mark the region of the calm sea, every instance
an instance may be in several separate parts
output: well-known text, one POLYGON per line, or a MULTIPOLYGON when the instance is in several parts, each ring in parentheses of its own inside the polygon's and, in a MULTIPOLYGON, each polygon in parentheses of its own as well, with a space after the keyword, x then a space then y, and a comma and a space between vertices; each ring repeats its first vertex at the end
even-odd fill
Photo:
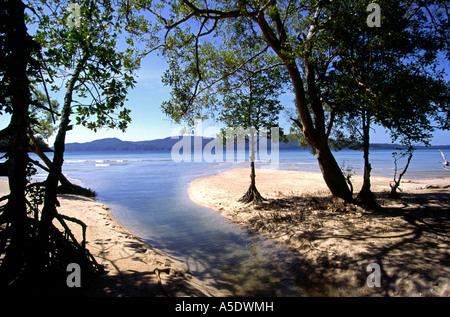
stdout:
MULTIPOLYGON (((201 163, 193 162, 173 162, 170 152, 142 151, 99 151, 97 152, 67 152, 65 156, 64 174, 74 182, 95 190, 98 194, 98 200, 110 206, 113 214, 125 227, 153 245, 186 263, 190 271, 200 278, 210 280, 215 286, 228 290, 232 295, 243 296, 292 296, 307 295, 307 291, 296 283, 295 261, 288 250, 281 245, 253 235, 246 230, 225 219, 215 211, 200 207, 190 200, 188 194, 189 182, 196 178, 214 174, 233 167, 248 167, 248 162, 201 163)), ((440 177, 445 175, 440 162, 443 158, 437 149, 416 150, 407 177, 440 177)), ((319 171, 316 158, 307 151, 293 150, 282 150, 280 154, 280 169, 311 171, 319 171)), ((394 162, 391 150, 372 150, 371 155, 374 175, 392 177, 394 162)), ((339 163, 349 167, 358 174, 362 173, 362 152, 346 150, 335 154, 339 163)), ((269 167, 265 162, 259 162, 256 167, 269 167)), ((403 166, 404 161, 400 161, 398 166, 403 166)))

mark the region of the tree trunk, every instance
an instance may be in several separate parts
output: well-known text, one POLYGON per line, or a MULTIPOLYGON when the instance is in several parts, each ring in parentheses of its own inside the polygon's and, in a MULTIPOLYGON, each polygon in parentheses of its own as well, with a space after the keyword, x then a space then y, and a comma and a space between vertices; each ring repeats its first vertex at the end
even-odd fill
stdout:
POLYGON ((254 162, 251 162, 251 173, 250 175, 251 183, 247 191, 239 200, 239 202, 247 203, 254 202, 260 202, 265 200, 261 195, 257 189, 256 187, 256 183, 255 179, 256 179, 255 169, 254 162))
POLYGON ((30 101, 29 82, 27 75, 27 68, 30 57, 30 49, 28 45, 28 36, 24 16, 25 5, 20 1, 7 1, 7 8, 1 8, 7 11, 7 20, 1 22, 10 25, 6 27, 9 32, 6 33, 7 39, 10 49, 10 56, 14 57, 7 60, 10 64, 9 72, 5 72, 3 80, 9 80, 12 88, 12 114, 9 129, 11 136, 8 154, 8 172, 10 195, 4 210, 4 222, 9 223, 10 240, 1 267, 1 287, 7 286, 17 278, 26 267, 27 255, 27 243, 29 231, 29 226, 27 222, 27 209, 25 193, 27 184, 28 146, 27 130, 28 124, 28 109, 30 101))
POLYGON ((317 155, 318 162, 325 182, 327 186, 330 190, 333 196, 341 199, 347 202, 352 202, 352 193, 348 186, 346 179, 340 167, 336 161, 329 147, 327 140, 324 140, 315 147, 313 147, 317 155))
MULTIPOLYGON (((310 62, 311 52, 305 52, 304 60, 305 68, 305 76, 301 75, 295 60, 292 59, 293 48, 287 40, 288 36, 280 18, 278 12, 274 12, 275 22, 279 36, 279 38, 275 35, 269 24, 265 19, 265 14, 258 14, 255 18, 255 22, 257 22, 267 43, 282 60, 287 69, 293 85, 293 90, 295 94, 296 104, 301 120, 300 128, 302 129, 305 138, 318 155, 319 164, 325 181, 332 194, 336 197, 340 198, 347 202, 352 201, 352 193, 348 186, 346 179, 340 167, 337 163, 328 145, 328 139, 323 106, 316 84, 316 76, 313 65, 310 62), (307 87, 308 99, 305 90, 305 82, 307 87), (314 117, 314 121, 311 115, 311 113, 314 117)), ((305 42, 309 41, 315 32, 316 25, 312 24, 309 32, 306 38, 305 42)), ((318 7, 314 17, 317 18, 320 13, 320 9, 318 7)))
MULTIPOLYGON (((96 193, 93 191, 71 183, 64 175, 62 172, 59 176, 59 181, 61 184, 58 190, 59 193, 73 194, 80 195, 88 197, 95 197, 96 193)), ((30 131, 29 136, 34 145, 34 147, 32 150, 45 164, 47 167, 46 172, 50 172, 52 165, 51 161, 42 150, 39 145, 39 144, 30 131)), ((39 167, 45 169, 44 165, 39 167)))
POLYGON ((364 165, 363 184, 357 198, 358 198, 359 203, 367 208, 374 209, 378 208, 379 204, 375 201, 375 197, 371 189, 371 179, 370 181, 371 173, 371 166, 369 158, 370 144, 370 123, 371 119, 370 112, 364 109, 362 113, 363 133, 363 151, 364 165))
MULTIPOLYGON (((59 205, 57 198, 58 181, 62 172, 62 167, 64 159, 65 143, 66 132, 70 129, 70 121, 72 97, 72 92, 80 74, 89 56, 86 54, 77 66, 69 82, 64 100, 64 104, 61 115, 61 120, 54 144, 54 155, 50 170, 46 182, 46 189, 44 199, 44 204, 41 218, 39 236, 39 242, 42 248, 43 254, 40 255, 45 257, 49 256, 46 252, 49 241, 49 229, 53 220, 57 214, 56 206, 59 205)), ((46 263, 45 260, 40 263, 46 263)))
POLYGON ((250 138, 250 162, 251 167, 250 180, 251 180, 249 188, 245 194, 239 200, 239 202, 247 203, 252 202, 260 202, 264 200, 265 200, 260 194, 256 187, 256 180, 255 165, 254 160, 255 162, 256 145, 254 133, 252 131, 250 138))
MULTIPOLYGON (((341 169, 331 151, 328 144, 328 137, 324 130, 325 124, 323 115, 316 115, 314 124, 307 105, 302 79, 295 65, 291 65, 288 69, 294 86, 294 90, 296 97, 296 102, 302 122, 296 121, 296 122, 302 130, 305 138, 317 155, 318 162, 325 182, 333 196, 337 197, 347 202, 352 202, 352 193, 348 186, 346 179, 341 169)), ((316 104, 316 111, 319 112, 318 106, 316 104)))
POLYGON ((65 142, 66 132, 71 129, 70 122, 72 94, 81 72, 88 60, 88 54, 84 54, 84 56, 76 67, 69 81, 64 99, 64 103, 61 115, 61 120, 54 144, 54 155, 50 170, 45 185, 44 205, 42 209, 38 239, 39 247, 38 258, 43 270, 47 270, 51 277, 56 277, 55 283, 64 287, 65 279, 62 280, 58 279, 61 270, 66 270, 68 263, 77 263, 81 268, 82 272, 83 284, 91 279, 96 274, 104 272, 103 267, 97 264, 94 258, 85 247, 84 238, 82 244, 78 243, 65 222, 64 219, 80 224, 85 228, 84 224, 75 219, 63 217, 56 212, 59 205, 57 198, 58 190, 58 183, 62 173, 62 167, 64 160, 65 142), (64 228, 64 233, 61 232, 51 223, 55 217, 64 228))
MULTIPOLYGON (((312 111, 314 115, 314 122, 312 119, 305 93, 303 82, 298 69, 295 64, 289 64, 288 69, 294 87, 294 91, 296 98, 296 104, 300 115, 301 123, 297 121, 301 128, 305 138, 316 153, 319 165, 325 182, 333 196, 341 199, 347 202, 353 201, 352 193, 348 185, 345 177, 340 167, 337 163, 328 145, 328 136, 325 127, 325 119, 322 106, 319 99, 316 95, 311 106, 312 111)), ((313 96, 316 92, 314 84, 314 72, 309 66, 305 67, 310 70, 306 74, 308 84, 309 94, 313 96)))

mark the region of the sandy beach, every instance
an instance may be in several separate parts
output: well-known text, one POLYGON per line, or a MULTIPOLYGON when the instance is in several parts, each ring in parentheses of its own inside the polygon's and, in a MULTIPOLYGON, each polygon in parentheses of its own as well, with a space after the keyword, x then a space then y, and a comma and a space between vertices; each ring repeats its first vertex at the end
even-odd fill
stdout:
MULTIPOLYGON (((280 170, 260 169, 256 171, 256 183, 258 189, 266 201, 260 204, 244 204, 237 201, 246 191, 250 182, 250 169, 238 168, 192 181, 189 188, 189 195, 194 202, 205 207, 214 209, 230 220, 259 234, 263 234, 285 244, 298 255, 299 282, 309 290, 307 296, 450 296, 450 178, 444 170, 442 178, 430 179, 405 179, 400 187, 401 199, 395 200, 386 198, 392 178, 372 177, 372 189, 376 194, 383 209, 378 211, 367 211, 353 204, 345 204, 333 201, 320 173, 280 170), (378 265, 380 285, 375 284, 374 267, 367 268, 370 263, 378 265)), ((353 176, 355 192, 359 191, 362 181, 362 176, 353 176)))
MULTIPOLYGON (((98 263, 104 265, 107 273, 99 278, 90 288, 85 291, 85 296, 112 297, 139 297, 143 296, 162 297, 199 297, 222 296, 220 291, 206 285, 193 276, 188 270, 185 264, 169 256, 162 251, 147 244, 122 226, 114 217, 107 206, 89 198, 71 195, 59 195, 59 201, 61 206, 58 210, 62 214, 79 219, 87 225, 86 238, 86 246, 98 263)), ((8 194, 9 190, 7 178, 0 178, 0 195, 8 194)), ((81 230, 79 225, 69 223, 70 229, 81 242, 81 230)))
MULTIPOLYGON (((334 202, 331 198, 320 173, 280 170, 260 169, 256 171, 258 189, 266 201, 260 204, 244 204, 237 201, 248 188, 250 171, 246 168, 230 169, 212 176, 195 179, 189 186, 189 195, 195 203, 215 210, 228 219, 258 234, 262 234, 285 244, 298 256, 299 282, 307 291, 308 296, 450 296, 450 177, 414 180, 405 179, 402 185, 401 200, 385 199, 391 178, 372 177, 372 187, 384 209, 380 211, 367 211, 355 205, 334 202), (381 287, 370 287, 366 284, 369 272, 366 267, 372 263, 380 265, 381 287)), ((60 213, 77 218, 87 225, 87 248, 108 272, 86 291, 85 296, 125 297, 132 296, 228 296, 220 290, 208 285, 206 281, 201 281, 191 274, 184 263, 149 245, 126 229, 115 219, 107 206, 89 198, 70 195, 60 195, 60 213)), ((0 178, 0 194, 6 194, 8 190, 7 178, 0 178)), ((354 176, 353 182, 355 191, 359 190, 362 180, 360 176, 354 176)), ((81 231, 78 225, 71 225, 72 230, 79 239, 81 231)))

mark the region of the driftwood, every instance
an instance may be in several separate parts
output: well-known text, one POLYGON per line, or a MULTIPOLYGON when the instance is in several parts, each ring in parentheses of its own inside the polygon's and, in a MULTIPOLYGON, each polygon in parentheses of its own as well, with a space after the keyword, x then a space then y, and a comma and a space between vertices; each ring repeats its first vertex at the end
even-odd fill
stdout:
POLYGON ((444 165, 443 168, 444 169, 448 171, 450 171, 450 169, 446 168, 446 166, 450 166, 450 162, 448 162, 443 152, 441 151, 443 150, 438 150, 440 151, 442 156, 444 160, 445 161, 441 163, 444 165))
POLYGON ((163 285, 160 275, 160 272, 164 272, 168 274, 170 273, 170 269, 163 269, 155 268, 153 272, 156 276, 158 281, 158 284, 167 297, 173 297, 170 294, 163 285))
POLYGON ((445 189, 450 188, 450 184, 444 185, 434 185, 428 184, 430 185, 425 185, 421 188, 424 189, 445 189))

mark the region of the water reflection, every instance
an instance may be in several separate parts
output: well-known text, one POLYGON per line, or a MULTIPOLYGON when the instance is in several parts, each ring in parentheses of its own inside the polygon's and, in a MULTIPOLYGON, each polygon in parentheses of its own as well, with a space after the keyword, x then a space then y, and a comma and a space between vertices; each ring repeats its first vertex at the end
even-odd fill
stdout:
POLYGON ((285 247, 263 238, 255 236, 242 229, 241 232, 218 232, 207 240, 203 240, 201 236, 191 236, 190 242, 185 236, 183 243, 188 248, 180 248, 179 244, 173 241, 164 243, 160 246, 175 257, 185 262, 192 273, 199 278, 206 281, 210 281, 212 286, 226 290, 233 296, 299 296, 304 293, 295 283, 296 278, 294 269, 295 265, 295 258, 285 247))

